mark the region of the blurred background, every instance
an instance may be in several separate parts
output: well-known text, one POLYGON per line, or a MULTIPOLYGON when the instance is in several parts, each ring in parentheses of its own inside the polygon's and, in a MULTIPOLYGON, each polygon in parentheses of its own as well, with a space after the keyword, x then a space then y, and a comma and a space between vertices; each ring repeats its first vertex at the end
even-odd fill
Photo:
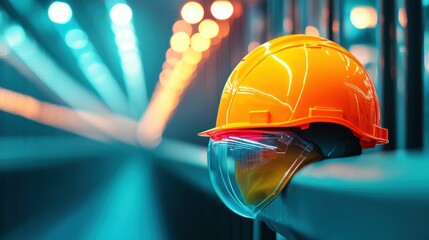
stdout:
POLYGON ((305 33, 329 38, 345 47, 363 63, 375 83, 381 105, 383 126, 389 129, 390 144, 370 151, 404 151, 429 149, 429 6, 429 1, 381 0, 230 0, 173 1, 101 0, 90 1, 0 0, 0 239, 276 239, 275 233, 259 222, 239 217, 225 207, 213 191, 207 170, 206 155, 207 138, 198 137, 197 133, 215 126, 218 103, 224 85, 232 69, 248 52, 271 38, 296 33, 305 33))

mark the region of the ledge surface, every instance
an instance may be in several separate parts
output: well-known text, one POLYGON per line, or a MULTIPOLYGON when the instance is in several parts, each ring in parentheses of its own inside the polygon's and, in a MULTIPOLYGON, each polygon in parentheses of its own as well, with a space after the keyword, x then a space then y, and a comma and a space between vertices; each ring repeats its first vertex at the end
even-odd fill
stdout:
POLYGON ((427 223, 429 216, 429 154, 421 152, 394 151, 364 154, 355 157, 328 159, 309 165, 297 173, 289 184, 286 190, 279 196, 264 210, 262 218, 271 222, 273 227, 284 233, 288 239, 429 239, 429 228, 427 223))

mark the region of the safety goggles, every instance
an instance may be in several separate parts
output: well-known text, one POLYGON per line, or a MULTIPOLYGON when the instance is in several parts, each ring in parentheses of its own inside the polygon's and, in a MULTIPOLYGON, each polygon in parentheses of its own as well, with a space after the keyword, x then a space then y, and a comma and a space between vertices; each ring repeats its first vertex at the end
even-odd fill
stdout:
POLYGON ((208 156, 210 176, 215 189, 225 205, 238 214, 250 218, 255 218, 260 210, 275 198, 284 188, 296 171, 305 164, 322 159, 323 155, 317 146, 299 137, 291 132, 283 131, 242 130, 238 131, 225 131, 211 136, 208 148, 208 156))

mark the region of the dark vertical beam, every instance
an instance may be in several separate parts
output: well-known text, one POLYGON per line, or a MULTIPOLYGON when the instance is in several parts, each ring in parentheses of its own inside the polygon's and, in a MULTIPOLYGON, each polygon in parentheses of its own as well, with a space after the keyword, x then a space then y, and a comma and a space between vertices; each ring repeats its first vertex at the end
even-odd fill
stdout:
POLYGON ((335 6, 338 11, 337 10, 338 18, 338 25, 339 23, 338 30, 338 43, 344 47, 344 48, 348 49, 348 45, 346 45, 345 33, 344 30, 345 30, 344 25, 344 19, 345 5, 343 0, 339 0, 341 1, 337 1, 337 6, 335 6))
POLYGON ((423 34, 422 1, 405 1, 405 6, 406 14, 408 17, 408 21, 405 32, 405 38, 407 50, 406 61, 407 66, 406 79, 406 149, 421 149, 423 145, 423 64, 423 34))
POLYGON ((276 238, 276 233, 267 227, 265 223, 263 221, 256 219, 253 222, 253 240, 275 240, 276 238))
POLYGON ((300 30, 299 28, 300 33, 305 33, 305 29, 308 24, 308 17, 310 17, 306 14, 309 14, 308 7, 309 3, 308 5, 307 0, 302 0, 298 1, 300 2, 300 30))
POLYGON ((267 7, 268 13, 267 11, 268 31, 267 35, 268 34, 267 38, 270 39, 283 35, 283 21, 284 17, 283 15, 284 1, 282 0, 268 0, 267 3, 267 7))
POLYGON ((297 3, 296 5, 296 0, 290 0, 291 5, 290 8, 290 12, 291 10, 290 14, 292 22, 292 34, 294 34, 298 33, 296 21, 297 21, 296 7, 297 3))
POLYGON ((268 5, 267 1, 261 1, 257 6, 259 12, 262 13, 262 19, 264 23, 265 27, 264 25, 262 32, 258 34, 258 38, 262 41, 259 42, 263 43, 270 39, 268 39, 268 34, 269 30, 268 26, 269 22, 268 9, 268 5))
POLYGON ((327 20, 327 31, 328 29, 327 35, 330 40, 334 41, 333 23, 334 21, 334 0, 327 0, 327 20))
POLYGON ((397 77, 396 58, 396 13, 395 1, 389 0, 381 0, 381 12, 380 16, 381 24, 380 26, 381 30, 381 59, 382 91, 383 92, 382 97, 382 126, 389 130, 389 144, 384 146, 384 150, 392 150, 397 148, 397 134, 396 103, 397 99, 396 94, 397 77))

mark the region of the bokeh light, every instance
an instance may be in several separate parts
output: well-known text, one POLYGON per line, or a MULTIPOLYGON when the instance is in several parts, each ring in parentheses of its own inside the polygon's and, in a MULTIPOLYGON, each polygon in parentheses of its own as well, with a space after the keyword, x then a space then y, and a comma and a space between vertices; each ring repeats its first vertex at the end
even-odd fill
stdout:
POLYGON ((230 27, 228 22, 226 21, 222 21, 220 22, 219 23, 219 30, 220 28, 218 36, 222 38, 226 37, 226 35, 227 37, 230 31, 230 27))
POLYGON ((122 3, 118 3, 111 8, 110 13, 110 17, 113 23, 119 25, 125 25, 129 23, 131 23, 130 22, 132 18, 132 11, 130 7, 126 4, 122 3))
POLYGON ((361 44, 354 44, 356 45, 351 45, 349 48, 350 53, 352 53, 364 66, 372 62, 375 62, 376 60, 377 55, 376 52, 377 50, 373 47, 369 45, 361 44))
POLYGON ((189 35, 183 32, 178 32, 174 34, 173 35, 170 40, 171 47, 174 51, 178 52, 182 52, 186 51, 189 47, 190 43, 190 40, 189 35))
POLYGON ((223 20, 227 19, 231 17, 234 11, 234 8, 231 2, 227 1, 215 1, 211 6, 211 12, 212 14, 216 19, 223 20))
POLYGON ((192 49, 199 52, 203 52, 207 50, 210 46, 210 39, 205 37, 201 34, 199 33, 195 33, 191 38, 191 45, 192 49))
POLYGON ((192 74, 194 70, 194 66, 196 65, 192 65, 183 60, 180 60, 175 66, 174 71, 180 72, 183 76, 189 80, 189 78, 192 74))
POLYGON ((293 22, 291 18, 285 18, 283 21, 283 30, 287 33, 291 33, 293 30, 293 22))
POLYGON ((48 9, 48 15, 51 21, 60 24, 65 24, 69 22, 72 17, 72 10, 68 3, 56 1, 51 4, 48 9))
POLYGON ((119 41, 121 42, 117 42, 117 45, 120 52, 126 52, 134 50, 136 50, 136 44, 132 41, 119 41))
POLYGON ((205 37, 209 38, 213 38, 217 36, 219 32, 219 25, 214 21, 209 19, 205 19, 199 24, 198 29, 201 34, 205 37))
POLYGON ((350 15, 350 19, 353 25, 358 29, 373 28, 376 26, 377 22, 377 14, 376 10, 372 7, 366 6, 361 6, 357 7, 354 7, 351 11, 350 15))
POLYGON ((249 43, 248 46, 248 51, 249 53, 262 44, 260 44, 260 43, 256 41, 253 41, 249 43))
POLYGON ((123 67, 124 72, 131 75, 137 74, 141 69, 141 60, 139 54, 138 54, 135 52, 131 52, 124 54, 121 59, 123 67))
POLYGON ((314 26, 307 26, 305 29, 305 33, 309 35, 316 36, 320 36, 319 30, 314 26))
POLYGON ((101 74, 105 71, 105 67, 102 64, 95 62, 87 66, 87 69, 88 73, 91 77, 95 77, 101 74))
POLYGON ((169 48, 166 53, 166 59, 173 58, 180 59, 182 55, 181 53, 175 51, 171 48, 169 48))
POLYGON ((204 10, 200 3, 194 2, 188 2, 182 7, 181 14, 182 18, 187 22, 191 24, 194 24, 199 22, 203 19, 204 15, 204 10))
POLYGON ((400 8, 398 12, 398 18, 399 22, 402 27, 406 27, 408 21, 406 12, 404 8, 400 8))
POLYGON ((126 4, 126 1, 118 1, 106 1, 106 6, 109 11, 111 22, 111 28, 115 36, 115 41, 120 60, 120 65, 122 69, 122 76, 124 80, 125 91, 128 98, 128 104, 130 107, 130 115, 136 118, 142 114, 146 109, 148 100, 146 87, 146 83, 144 71, 144 66, 139 48, 139 40, 136 33, 133 21, 133 12, 130 6, 126 4))
POLYGON ((173 66, 180 60, 177 58, 172 57, 167 59, 166 58, 167 63, 172 66, 173 66))
POLYGON ((78 60, 79 64, 83 65, 87 65, 97 61, 97 57, 95 53, 91 51, 89 52, 85 52, 80 55, 79 54, 78 60))
POLYGON ((240 17, 242 15, 243 7, 243 3, 240 1, 233 1, 231 2, 233 6, 233 13, 231 17, 234 18, 240 17))
POLYGON ((165 69, 160 73, 159 78, 159 80, 162 81, 167 79, 171 77, 170 76, 172 72, 172 70, 170 69, 165 69))
POLYGON ((0 88, 0 110, 4 111, 47 125, 72 132, 86 137, 101 141, 107 141, 106 137, 86 122, 79 116, 79 112, 73 109, 68 108, 48 103, 42 102, 30 96, 18 93, 4 88, 0 88))
POLYGON ((126 29, 124 29, 117 32, 116 31, 115 37, 115 41, 120 52, 122 53, 134 50, 136 50, 137 46, 137 40, 135 35, 132 30, 126 29))
POLYGON ((202 59, 202 55, 201 52, 196 51, 191 48, 188 49, 188 50, 183 53, 183 60, 189 64, 194 64, 194 65, 198 64, 201 60, 202 59))
POLYGON ((122 40, 135 39, 135 36, 132 30, 128 29, 122 29, 115 32, 115 37, 116 41, 122 40))
POLYGON ((162 66, 162 70, 169 70, 173 69, 174 66, 170 64, 166 61, 165 61, 162 66))
MULTIPOLYGON (((216 21, 208 19, 203 20, 204 14, 204 10, 200 4, 195 2, 188 2, 183 7, 181 11, 182 20, 176 21, 172 27, 173 35, 170 40, 171 47, 166 51, 166 61, 163 63, 161 72, 151 100, 146 111, 141 118, 139 122, 138 135, 139 142, 146 147, 155 147, 162 141, 162 134, 168 122, 179 103, 185 91, 197 74, 199 64, 210 56, 211 47, 221 42, 222 38, 228 36, 230 29, 229 21, 216 21), (192 32, 196 29, 191 25, 201 22, 198 26, 198 32, 192 32)), ((226 15, 217 17, 228 19, 235 11, 226 9, 226 15)), ((216 1, 215 8, 224 4, 230 5, 229 1, 216 1)), ((225 14, 225 9, 220 10, 225 14)))
POLYGON ((336 35, 339 31, 340 25, 338 20, 334 20, 332 26, 332 30, 336 35))
POLYGON ((0 44, 0 59, 2 58, 6 58, 8 57, 10 53, 10 49, 7 46, 0 44))
POLYGON ((19 45, 24 42, 25 38, 26 38, 26 34, 24 30, 21 26, 15 25, 13 25, 11 26, 5 30, 5 37, 7 42, 11 47, 15 47, 19 45))
POLYGON ((185 32, 186 33, 190 36, 192 33, 192 26, 187 22, 183 20, 179 20, 175 22, 172 29, 173 31, 173 33, 181 32, 185 32))
POLYGON ((86 33, 79 29, 73 29, 69 31, 68 31, 65 36, 65 41, 67 45, 71 48, 76 49, 81 49, 88 45, 88 39, 86 33))

